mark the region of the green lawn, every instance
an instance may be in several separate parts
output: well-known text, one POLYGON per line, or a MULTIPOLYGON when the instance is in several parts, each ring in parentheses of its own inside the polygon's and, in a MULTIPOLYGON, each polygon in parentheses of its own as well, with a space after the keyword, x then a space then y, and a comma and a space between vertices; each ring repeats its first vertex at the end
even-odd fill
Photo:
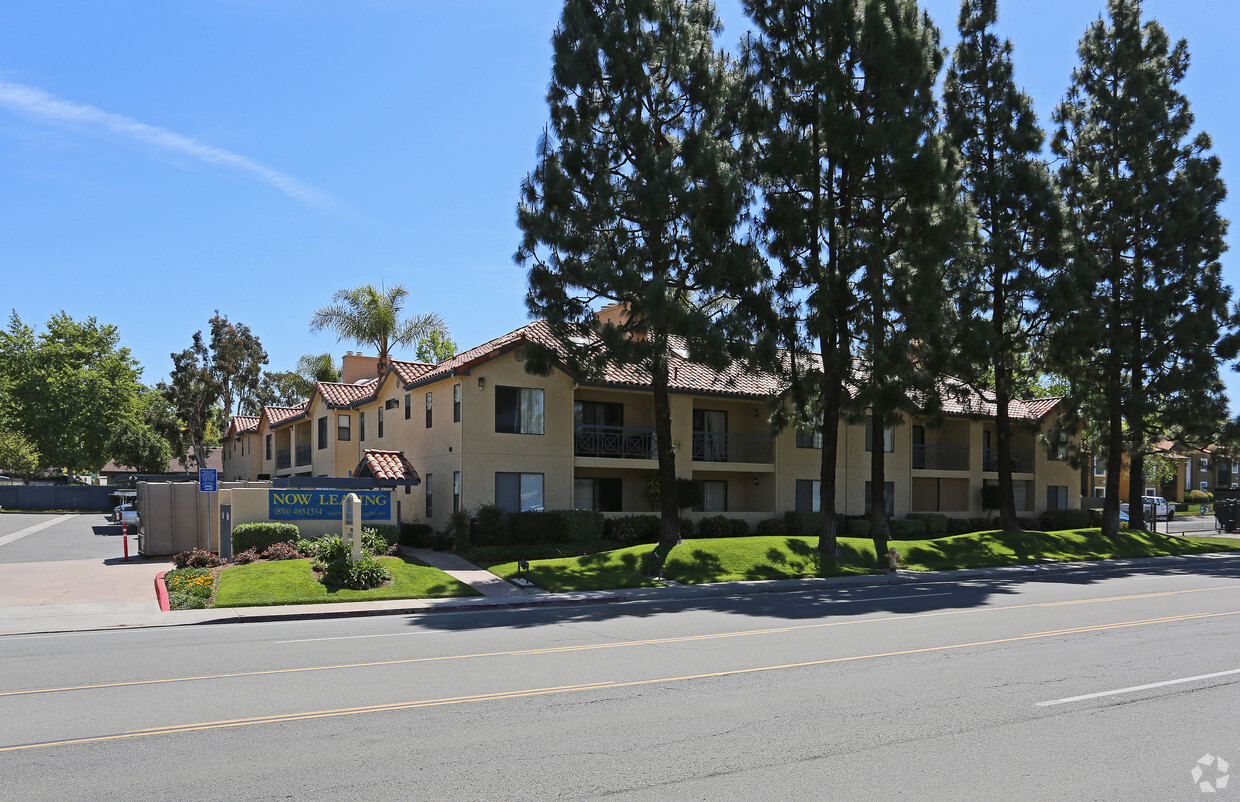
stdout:
POLYGON ((478 592, 441 571, 416 561, 393 557, 381 558, 393 573, 393 581, 389 586, 363 591, 344 589, 330 589, 315 579, 308 559, 260 562, 228 568, 221 572, 212 606, 217 608, 421 598, 476 596, 478 592))
MULTIPOLYGON (((924 571, 977 567, 991 567, 1048 562, 1189 554, 1240 549, 1240 540, 1221 538, 1180 538, 1148 532, 1123 532, 1116 539, 1104 538, 1097 528, 1051 532, 994 531, 923 540, 891 541, 901 555, 902 569, 924 571)), ((816 550, 817 538, 785 537, 748 537, 716 539, 687 539, 673 551, 663 570, 664 578, 690 584, 734 581, 866 574, 878 570, 871 540, 859 538, 840 538, 841 558, 838 564, 821 565, 816 550)), ((644 587, 657 584, 641 575, 641 567, 654 546, 648 544, 578 557, 531 561, 529 579, 537 585, 553 592, 644 587)), ((506 579, 517 575, 516 562, 491 566, 490 571, 506 579)))

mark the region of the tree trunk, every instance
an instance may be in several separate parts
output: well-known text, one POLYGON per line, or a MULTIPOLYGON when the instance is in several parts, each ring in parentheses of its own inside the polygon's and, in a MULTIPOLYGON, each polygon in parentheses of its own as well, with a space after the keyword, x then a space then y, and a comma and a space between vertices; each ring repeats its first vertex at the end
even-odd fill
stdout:
MULTIPOLYGON (((1141 500, 1144 495, 1144 455, 1140 453, 1129 454, 1129 529, 1146 529, 1146 523, 1144 519, 1145 510, 1141 500)), ((1153 520, 1154 528, 1157 529, 1157 508, 1153 513, 1153 520)))
POLYGON ((670 406, 668 389, 669 377, 666 336, 661 334, 655 340, 657 352, 652 365, 652 391, 654 410, 656 446, 660 487, 660 509, 661 517, 659 545, 657 551, 662 562, 680 541, 679 520, 679 503, 676 492, 676 456, 673 448, 670 406))
POLYGON ((823 360, 823 373, 821 390, 822 404, 822 418, 820 422, 821 444, 819 503, 822 523, 820 531, 819 552, 823 558, 836 560, 840 558, 838 522, 836 504, 838 435, 842 404, 843 372, 836 335, 833 328, 831 333, 820 338, 823 360))
POLYGON ((871 471, 871 535, 876 555, 876 562, 879 567, 886 567, 886 556, 889 548, 888 543, 890 536, 889 524, 886 508, 885 477, 885 456, 882 418, 875 413, 872 418, 871 471))
MULTIPOLYGON (((997 465, 1000 509, 1000 528, 1006 531, 1021 529, 1015 508, 1011 442, 1011 423, 1009 415, 1010 396, 1005 386, 1006 380, 997 381, 996 398, 996 419, 997 465)), ((996 378, 1001 369, 996 364, 996 378)))

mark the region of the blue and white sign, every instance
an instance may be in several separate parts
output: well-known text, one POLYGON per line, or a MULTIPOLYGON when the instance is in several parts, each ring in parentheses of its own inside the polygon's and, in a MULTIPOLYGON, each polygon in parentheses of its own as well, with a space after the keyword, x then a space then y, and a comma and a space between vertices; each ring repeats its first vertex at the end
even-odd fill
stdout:
POLYGON ((332 490, 274 490, 269 490, 269 521, 296 520, 334 519, 338 521, 342 518, 344 497, 350 492, 356 493, 361 503, 361 520, 391 520, 390 491, 332 490))
POLYGON ((199 490, 203 492, 217 492, 217 469, 201 468, 199 471, 199 490))

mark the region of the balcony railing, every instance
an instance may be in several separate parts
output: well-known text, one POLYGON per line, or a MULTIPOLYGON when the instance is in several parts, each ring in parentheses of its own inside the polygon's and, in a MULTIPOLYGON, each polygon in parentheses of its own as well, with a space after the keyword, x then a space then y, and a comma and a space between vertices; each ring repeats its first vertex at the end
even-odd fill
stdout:
MULTIPOLYGON (((1034 471, 1034 454, 1033 450, 1017 449, 1010 449, 1010 459, 1013 472, 1030 473, 1034 471)), ((998 449, 991 448, 984 450, 983 471, 994 472, 998 470, 998 449)))
POLYGON ((286 448, 276 450, 276 469, 286 469, 291 467, 291 449, 286 448))
POLYGON ((312 461, 312 448, 310 444, 300 444, 296 446, 296 465, 301 466, 310 465, 312 461))
POLYGON ((912 451, 913 469, 955 471, 969 471, 969 448, 965 446, 914 445, 912 451))
POLYGON ((653 429, 612 426, 586 425, 578 427, 575 431, 574 455, 579 456, 615 458, 656 459, 655 434, 653 429))
POLYGON ((696 461, 723 462, 774 463, 774 438, 767 435, 758 435, 704 432, 693 432, 693 442, 692 459, 696 461))

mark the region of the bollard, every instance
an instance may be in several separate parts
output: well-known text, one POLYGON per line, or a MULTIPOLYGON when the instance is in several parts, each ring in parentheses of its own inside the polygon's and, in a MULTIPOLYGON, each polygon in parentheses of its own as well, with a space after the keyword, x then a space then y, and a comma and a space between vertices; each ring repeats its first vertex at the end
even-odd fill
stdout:
POLYGON ((127 534, 127 525, 122 523, 122 531, 124 551, 124 560, 129 562, 129 554, 127 534))

